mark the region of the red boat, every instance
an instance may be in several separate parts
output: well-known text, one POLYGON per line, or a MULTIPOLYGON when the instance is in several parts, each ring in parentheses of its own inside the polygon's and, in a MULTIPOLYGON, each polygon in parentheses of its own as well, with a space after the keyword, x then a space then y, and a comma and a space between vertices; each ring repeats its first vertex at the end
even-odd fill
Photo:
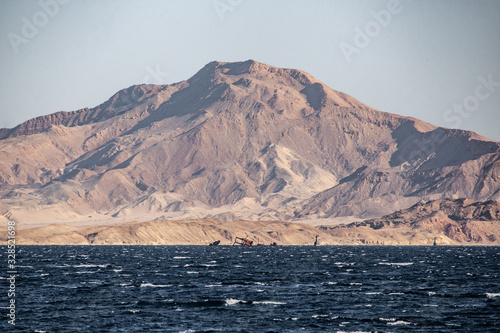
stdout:
POLYGON ((249 238, 244 238, 236 237, 234 242, 233 245, 250 246, 254 245, 253 244, 253 241, 248 239, 249 238))

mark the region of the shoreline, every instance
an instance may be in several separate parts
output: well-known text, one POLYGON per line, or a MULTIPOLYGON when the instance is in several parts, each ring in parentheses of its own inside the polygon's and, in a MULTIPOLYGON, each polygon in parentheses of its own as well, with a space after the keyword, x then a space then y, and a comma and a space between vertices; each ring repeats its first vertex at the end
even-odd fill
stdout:
MULTIPOLYGON (((96 245, 127 246, 207 246, 216 241, 220 241, 219 246, 231 246, 236 238, 246 238, 253 242, 253 246, 269 246, 274 243, 279 246, 314 246, 315 237, 318 236, 319 246, 432 246, 436 238, 436 246, 500 246, 498 241, 480 242, 463 239, 453 239, 438 230, 420 228, 412 229, 407 226, 387 227, 376 229, 366 226, 350 226, 344 225, 332 229, 295 222, 273 221, 223 221, 215 219, 196 219, 188 220, 137 222, 129 222, 109 225, 75 226, 64 224, 52 224, 40 227, 30 228, 16 228, 16 245, 58 245, 65 246, 80 245, 91 246, 96 245)), ((7 229, 4 225, 0 230, 0 245, 7 245, 7 229)))

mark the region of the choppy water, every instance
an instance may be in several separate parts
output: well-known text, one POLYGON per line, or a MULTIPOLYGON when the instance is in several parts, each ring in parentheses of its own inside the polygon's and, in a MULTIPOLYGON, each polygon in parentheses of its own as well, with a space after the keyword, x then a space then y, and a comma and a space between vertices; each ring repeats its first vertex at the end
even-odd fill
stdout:
MULTIPOLYGON (((17 248, 19 274, 16 283, 17 320, 16 329, 25 332, 357 332, 369 331, 396 332, 411 330, 417 332, 500 332, 500 247, 339 247, 333 246, 311 247, 265 247, 127 246, 92 247, 80 246, 24 246, 17 248)), ((5 265, 0 283, 3 316, 0 325, 0 331, 12 330, 12 326, 7 324, 7 286, 5 265)), ((4 246, 1 261, 6 262, 4 246)))

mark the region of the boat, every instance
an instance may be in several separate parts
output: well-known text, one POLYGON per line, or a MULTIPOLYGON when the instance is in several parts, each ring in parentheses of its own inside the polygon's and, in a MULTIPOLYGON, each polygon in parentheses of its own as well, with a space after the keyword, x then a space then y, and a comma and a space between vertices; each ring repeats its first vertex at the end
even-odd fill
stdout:
POLYGON ((246 238, 236 237, 234 242, 233 245, 250 246, 251 246, 253 245, 253 241, 247 238, 247 236, 244 237, 246 238))

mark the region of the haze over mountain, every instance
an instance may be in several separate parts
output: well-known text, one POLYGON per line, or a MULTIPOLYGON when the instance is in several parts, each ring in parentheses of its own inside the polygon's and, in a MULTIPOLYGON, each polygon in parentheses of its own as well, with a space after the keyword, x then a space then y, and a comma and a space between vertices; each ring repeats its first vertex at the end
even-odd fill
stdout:
POLYGON ((53 114, 32 119, 12 129, 0 129, 0 208, 2 216, 30 225, 70 222, 115 222, 213 217, 225 220, 318 220, 326 222, 339 217, 364 218, 377 217, 409 207, 419 201, 444 198, 470 198, 479 202, 500 198, 500 144, 469 131, 440 128, 418 120, 375 110, 347 95, 329 88, 303 71, 277 68, 250 60, 237 63, 210 62, 189 80, 170 85, 140 85, 121 90, 104 103, 94 108, 53 114))

